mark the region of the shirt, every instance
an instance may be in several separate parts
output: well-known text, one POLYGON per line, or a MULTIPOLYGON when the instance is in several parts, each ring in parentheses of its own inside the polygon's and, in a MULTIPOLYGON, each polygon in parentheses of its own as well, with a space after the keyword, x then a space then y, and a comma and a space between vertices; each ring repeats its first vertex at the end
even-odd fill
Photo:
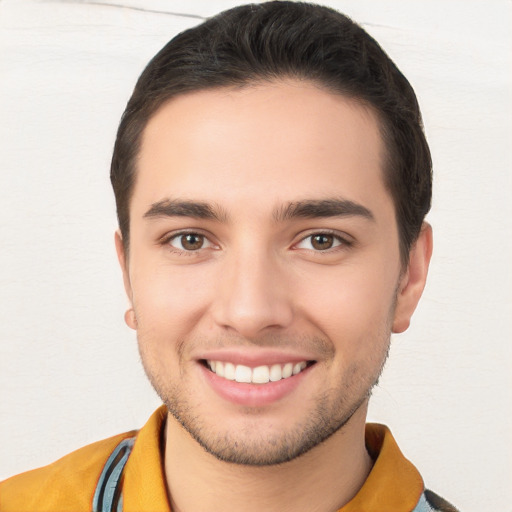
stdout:
MULTIPOLYGON (((127 460, 119 480, 118 491, 122 491, 122 511, 127 512, 171 512, 167 494, 161 445, 161 434, 167 412, 167 407, 163 406, 156 410, 141 430, 128 432, 89 445, 69 454, 50 465, 9 478, 0 484, 0 512, 91 512, 95 493, 107 460, 120 444, 127 447, 125 453, 127 460)), ((354 498, 338 512, 406 512, 455 511, 457 510, 433 493, 424 490, 423 480, 417 469, 403 455, 386 425, 366 424, 366 444, 368 452, 374 460, 374 465, 364 484, 354 498)))

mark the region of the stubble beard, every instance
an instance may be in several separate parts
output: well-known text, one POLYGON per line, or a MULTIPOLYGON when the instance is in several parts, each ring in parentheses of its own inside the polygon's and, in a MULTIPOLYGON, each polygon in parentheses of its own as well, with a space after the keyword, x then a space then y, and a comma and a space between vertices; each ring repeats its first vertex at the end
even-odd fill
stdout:
POLYGON ((377 345, 381 350, 378 354, 373 353, 371 368, 355 363, 347 369, 338 387, 325 390, 323 394, 315 398, 315 406, 309 415, 298 422, 289 430, 262 434, 258 432, 258 412, 250 409, 245 410, 247 417, 246 427, 241 430, 227 429, 223 432, 216 430, 201 413, 201 407, 191 406, 186 387, 166 382, 158 375, 152 372, 139 342, 139 350, 145 371, 153 387, 171 414, 176 420, 204 450, 221 461, 248 466, 269 466, 288 462, 306 453, 342 429, 369 398, 374 387, 377 383, 384 367, 389 352, 390 332, 380 333, 387 338, 378 340, 377 345))

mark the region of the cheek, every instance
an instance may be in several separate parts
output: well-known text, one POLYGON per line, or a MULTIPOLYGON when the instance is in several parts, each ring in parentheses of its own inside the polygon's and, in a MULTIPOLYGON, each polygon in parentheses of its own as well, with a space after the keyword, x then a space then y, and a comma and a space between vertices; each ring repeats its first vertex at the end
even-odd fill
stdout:
POLYGON ((164 337, 169 340, 173 337, 180 337, 180 333, 190 330, 203 313, 208 301, 209 291, 206 275, 193 266, 172 267, 164 265, 154 265, 150 271, 136 273, 132 279, 133 301, 137 317, 139 331, 151 332, 153 337, 164 337))
POLYGON ((356 265, 336 269, 331 269, 322 276, 318 275, 314 278, 302 283, 302 290, 296 295, 303 298, 299 308, 314 323, 334 342, 347 344, 347 350, 356 351, 364 347, 364 341, 373 339, 384 331, 390 329, 391 316, 394 302, 396 282, 397 278, 394 271, 386 273, 384 266, 376 262, 372 265, 356 265))

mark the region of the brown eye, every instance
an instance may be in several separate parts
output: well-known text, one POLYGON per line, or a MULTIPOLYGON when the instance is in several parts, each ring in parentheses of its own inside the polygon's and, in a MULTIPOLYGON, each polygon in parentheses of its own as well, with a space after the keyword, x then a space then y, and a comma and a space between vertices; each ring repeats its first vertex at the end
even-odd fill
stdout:
POLYGON ((311 244, 314 249, 319 250, 326 250, 332 248, 334 244, 335 239, 333 235, 325 234, 319 234, 311 236, 311 244))
POLYGON ((336 249, 337 247, 344 246, 349 247, 352 243, 348 241, 340 236, 326 232, 317 232, 302 239, 295 247, 298 249, 304 249, 316 252, 328 251, 332 249, 336 249))
POLYGON ((204 235, 197 233, 184 233, 176 235, 169 240, 169 244, 173 247, 179 250, 191 252, 200 250, 211 245, 208 240, 204 235))
POLYGON ((203 245, 204 241, 204 237, 202 235, 194 234, 187 234, 181 236, 181 244, 184 249, 192 251, 200 249, 203 245))

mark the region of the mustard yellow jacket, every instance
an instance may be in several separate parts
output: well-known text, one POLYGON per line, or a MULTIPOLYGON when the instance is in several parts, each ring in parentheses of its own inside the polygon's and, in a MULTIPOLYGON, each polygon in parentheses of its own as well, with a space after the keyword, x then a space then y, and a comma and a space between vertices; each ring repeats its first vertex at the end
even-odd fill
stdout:
MULTIPOLYGON (((160 434, 167 411, 163 405, 151 417, 141 430, 124 433, 82 448, 47 466, 15 476, 0 483, 0 512, 171 512, 166 489, 160 445, 160 434)), ((366 442, 368 451, 376 461, 364 485, 353 499, 338 512, 456 512, 456 509, 430 491, 425 491, 423 481, 418 471, 402 454, 387 427, 376 424, 368 424, 366 428, 366 442)))

